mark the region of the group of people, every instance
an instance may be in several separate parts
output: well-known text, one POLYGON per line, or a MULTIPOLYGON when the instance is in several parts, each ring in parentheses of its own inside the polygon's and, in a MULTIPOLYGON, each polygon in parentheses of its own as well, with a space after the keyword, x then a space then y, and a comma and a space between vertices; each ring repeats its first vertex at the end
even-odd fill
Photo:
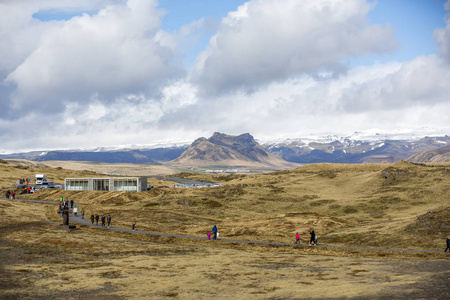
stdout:
POLYGON ((8 190, 5 195, 7 199, 15 199, 16 194, 15 193, 14 191, 10 191, 8 190))
MULTIPOLYGON (((313 245, 315 246, 317 245, 318 237, 315 233, 315 231, 313 230, 311 231, 310 232, 310 237, 309 246, 313 245)), ((300 236, 298 232, 297 231, 295 237, 296 239, 295 244, 300 244, 300 236)))
POLYGON ((69 204, 70 206, 70 208, 73 209, 74 207, 74 201, 72 200, 68 201, 70 200, 63 198, 65 197, 61 197, 59 203, 59 209, 61 210, 65 209, 69 209, 69 204))
POLYGON ((29 184, 31 180, 28 178, 24 179, 20 179, 18 180, 19 182, 19 184, 27 184, 28 185, 29 184))
MULTIPOLYGON (((72 209, 74 216, 78 216, 78 207, 76 206, 74 206, 74 202, 75 201, 66 199, 63 197, 61 197, 59 203, 59 211, 62 213, 63 210, 72 209)), ((82 219, 84 219, 84 208, 81 208, 80 213, 82 219)))
POLYGON ((92 225, 94 225, 94 220, 97 227, 99 224, 99 219, 101 222, 101 226, 104 227, 110 228, 111 224, 112 217, 109 214, 106 218, 105 215, 103 215, 100 217, 97 213, 94 217, 94 214, 91 214, 90 220, 91 220, 92 225))
POLYGON ((35 192, 35 187, 29 186, 28 185, 26 189, 28 194, 34 194, 35 192))
POLYGON ((213 239, 216 240, 218 238, 219 234, 218 230, 216 225, 214 225, 211 231, 207 233, 208 240, 212 239, 211 238, 211 235, 213 235, 213 239))

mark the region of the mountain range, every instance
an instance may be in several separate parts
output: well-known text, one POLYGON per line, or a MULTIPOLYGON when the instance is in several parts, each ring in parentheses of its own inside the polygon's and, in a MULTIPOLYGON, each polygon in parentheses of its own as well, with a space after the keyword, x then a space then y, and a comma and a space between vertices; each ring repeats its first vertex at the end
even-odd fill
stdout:
POLYGON ((418 152, 439 148, 450 144, 450 138, 448 135, 439 137, 425 137, 418 139, 407 140, 395 139, 377 139, 358 140, 347 138, 342 138, 335 136, 329 136, 325 137, 319 142, 315 140, 289 139, 289 140, 263 144, 264 148, 283 159, 288 161, 306 164, 309 163, 320 163, 324 162, 333 163, 394 163, 403 160, 409 160, 410 156, 418 152))
POLYGON ((257 141, 248 133, 236 136, 228 135, 221 133, 215 133, 209 138, 199 138, 191 144, 173 144, 166 146, 160 145, 156 148, 149 147, 112 149, 36 151, 23 153, 5 154, 0 155, 0 159, 25 159, 33 161, 88 161, 112 163, 167 164, 177 166, 239 166, 243 167, 283 169, 299 164, 320 163, 393 163, 403 160, 422 162, 433 161, 449 161, 450 139, 449 135, 434 136, 374 134, 356 133, 350 136, 342 136, 334 134, 330 134, 300 138, 291 138, 274 141, 257 141))

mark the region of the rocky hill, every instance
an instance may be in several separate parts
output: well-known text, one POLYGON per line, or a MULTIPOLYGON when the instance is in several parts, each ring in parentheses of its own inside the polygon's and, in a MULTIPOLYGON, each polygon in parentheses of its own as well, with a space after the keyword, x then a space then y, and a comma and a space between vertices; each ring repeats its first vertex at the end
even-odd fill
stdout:
POLYGON ((450 145, 442 147, 424 151, 421 151, 410 156, 407 160, 407 161, 414 162, 450 162, 450 145))
POLYGON ((247 133, 237 136, 228 135, 216 132, 211 137, 207 139, 203 137, 196 140, 184 151, 180 157, 170 162, 171 165, 197 167, 212 167, 217 166, 262 168, 281 169, 295 167, 296 165, 283 160, 270 153, 257 143, 251 135, 247 133))

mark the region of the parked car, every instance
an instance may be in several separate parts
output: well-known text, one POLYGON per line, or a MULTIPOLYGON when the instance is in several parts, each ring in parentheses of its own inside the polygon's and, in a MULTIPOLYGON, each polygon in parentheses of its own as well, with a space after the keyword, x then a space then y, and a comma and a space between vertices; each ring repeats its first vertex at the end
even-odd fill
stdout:
POLYGON ((53 188, 55 187, 53 181, 43 181, 41 185, 40 184, 40 188, 53 188))

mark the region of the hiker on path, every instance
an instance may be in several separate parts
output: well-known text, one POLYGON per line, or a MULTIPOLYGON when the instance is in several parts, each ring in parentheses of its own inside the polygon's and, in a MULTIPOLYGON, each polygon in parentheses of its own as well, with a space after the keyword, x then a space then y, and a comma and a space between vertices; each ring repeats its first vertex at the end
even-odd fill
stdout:
POLYGON ((73 208, 74 201, 72 200, 70 200, 71 209, 72 208, 73 208))
POLYGON ((313 229, 310 233, 311 237, 310 240, 309 245, 310 247, 312 243, 315 247, 316 246, 315 241, 315 233, 313 229))
POLYGON ((10 196, 10 191, 8 191, 10 190, 6 191, 6 192, 5 196, 8 200, 10 196))
POLYGON ((91 217, 90 217, 92 225, 94 224, 94 216, 95 215, 91 214, 91 217))
POLYGON ((217 230, 218 232, 217 227, 215 224, 212 229, 213 230, 211 230, 214 235, 213 234, 213 239, 216 240, 217 238, 217 230))
POLYGON ((97 227, 98 226, 99 216, 97 213, 95 217, 96 223, 97 227))
POLYGON ((81 208, 80 213, 82 219, 84 219, 84 208, 81 208))
POLYGON ((133 216, 132 221, 132 230, 135 231, 136 221, 136 220, 133 216))
POLYGON ((78 210, 77 207, 73 208, 73 210, 74 216, 78 216, 77 215, 78 210))
POLYGON ((104 215, 102 215, 101 219, 101 223, 103 227, 105 227, 105 223, 106 219, 104 215))
POLYGON ((111 221, 111 217, 112 216, 108 215, 107 220, 107 225, 109 229, 110 227, 111 221))
POLYGON ((450 236, 449 236, 446 241, 447 246, 444 252, 447 252, 448 249, 450 254, 450 236))
POLYGON ((300 244, 300 236, 298 232, 296 234, 296 239, 295 243, 298 244, 300 244))

